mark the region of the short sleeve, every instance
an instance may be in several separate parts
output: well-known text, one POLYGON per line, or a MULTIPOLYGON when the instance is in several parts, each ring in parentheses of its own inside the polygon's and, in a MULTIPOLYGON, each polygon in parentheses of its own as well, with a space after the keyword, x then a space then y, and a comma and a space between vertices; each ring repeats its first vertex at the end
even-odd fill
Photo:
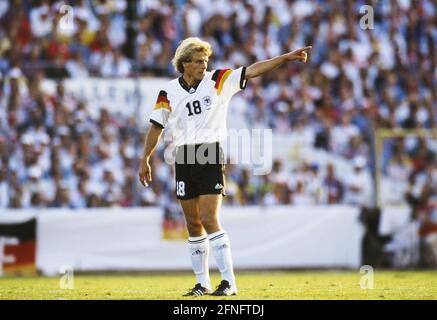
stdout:
POLYGON ((163 90, 161 90, 158 95, 158 97, 155 105, 150 117, 150 122, 155 125, 161 128, 165 128, 167 124, 169 116, 172 110, 167 96, 167 92, 163 90))
POLYGON ((226 97, 231 98, 235 94, 246 87, 247 80, 245 78, 246 67, 241 67, 234 70, 230 69, 226 69, 216 70, 213 73, 212 80, 215 81, 215 88, 217 91, 217 95, 226 97))

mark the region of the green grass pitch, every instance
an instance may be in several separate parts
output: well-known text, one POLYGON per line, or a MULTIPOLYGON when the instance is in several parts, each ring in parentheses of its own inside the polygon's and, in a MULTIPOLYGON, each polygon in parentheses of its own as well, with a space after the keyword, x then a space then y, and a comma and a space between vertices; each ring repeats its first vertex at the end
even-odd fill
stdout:
MULTIPOLYGON (((190 273, 168 273, 128 274, 74 275, 74 289, 60 289, 60 277, 8 277, 0 278, 0 299, 143 299, 147 300, 200 299, 216 300, 223 299, 249 300, 336 299, 437 299, 437 271, 374 271, 374 289, 361 289, 360 280, 363 275, 358 272, 344 271, 296 271, 284 272, 274 271, 252 272, 236 272, 239 295, 231 297, 216 297, 208 296, 197 298, 186 298, 181 295, 194 284, 194 276, 190 273)), ((219 283, 220 278, 218 273, 213 272, 211 276, 214 287, 219 283)))

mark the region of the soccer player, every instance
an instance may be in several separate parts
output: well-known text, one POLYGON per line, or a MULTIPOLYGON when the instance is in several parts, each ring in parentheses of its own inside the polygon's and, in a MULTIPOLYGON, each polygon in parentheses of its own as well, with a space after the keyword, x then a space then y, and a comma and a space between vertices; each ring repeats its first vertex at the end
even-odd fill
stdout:
POLYGON ((228 236, 220 224, 218 215, 225 190, 223 153, 220 144, 226 137, 226 117, 228 104, 233 95, 245 88, 247 80, 258 76, 290 61, 307 61, 307 52, 312 47, 305 47, 267 60, 256 62, 248 67, 207 71, 208 60, 212 53, 210 44, 192 36, 182 41, 176 51, 172 63, 181 76, 167 83, 159 93, 156 104, 150 116, 151 125, 146 137, 143 155, 140 162, 139 179, 146 188, 152 180, 150 158, 158 143, 164 129, 168 127, 171 131, 176 149, 175 173, 176 177, 176 194, 183 210, 189 235, 188 244, 191 261, 197 283, 187 296, 199 296, 207 294, 218 296, 235 295, 237 290, 233 268, 230 243, 228 236), (223 280, 212 294, 209 274, 208 257, 210 248, 214 256, 223 280))

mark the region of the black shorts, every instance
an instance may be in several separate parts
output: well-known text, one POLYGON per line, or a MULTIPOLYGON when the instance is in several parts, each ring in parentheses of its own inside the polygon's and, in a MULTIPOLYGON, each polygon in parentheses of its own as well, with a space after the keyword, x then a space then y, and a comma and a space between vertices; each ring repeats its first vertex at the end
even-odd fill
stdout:
POLYGON ((220 194, 225 195, 225 180, 224 173, 225 169, 223 151, 218 142, 209 144, 187 145, 177 147, 176 154, 175 172, 176 182, 176 197, 181 200, 186 200, 194 198, 200 195, 213 194, 220 194))

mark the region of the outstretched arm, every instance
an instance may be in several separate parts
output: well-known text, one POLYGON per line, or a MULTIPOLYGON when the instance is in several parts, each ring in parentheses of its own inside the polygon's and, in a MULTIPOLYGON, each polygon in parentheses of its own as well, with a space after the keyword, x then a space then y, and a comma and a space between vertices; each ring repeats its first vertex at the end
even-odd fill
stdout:
POLYGON ((245 75, 245 80, 249 79, 254 78, 276 68, 281 65, 287 62, 297 60, 305 62, 307 61, 307 51, 313 47, 308 45, 307 47, 301 48, 285 54, 275 57, 271 59, 257 62, 247 67, 245 75))
POLYGON ((152 182, 152 177, 151 168, 149 162, 150 158, 158 143, 162 133, 163 129, 157 126, 152 124, 146 136, 144 148, 143 155, 140 160, 140 165, 139 178, 141 183, 146 187, 148 186, 148 182, 152 182))

